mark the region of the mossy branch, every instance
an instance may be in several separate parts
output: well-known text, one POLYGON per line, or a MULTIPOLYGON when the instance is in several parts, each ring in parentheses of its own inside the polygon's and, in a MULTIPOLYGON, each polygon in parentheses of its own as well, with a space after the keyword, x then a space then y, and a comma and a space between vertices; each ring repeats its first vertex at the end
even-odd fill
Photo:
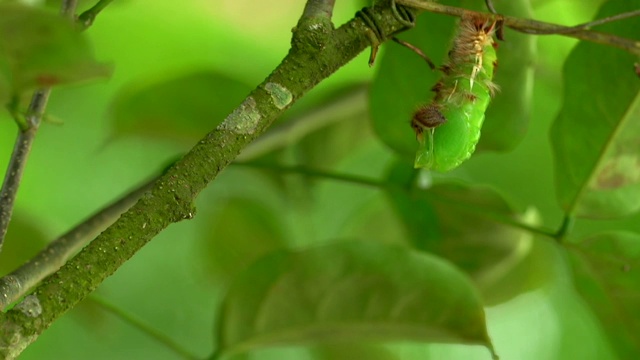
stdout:
MULTIPOLYGON (((31 302, 39 311, 28 311, 24 305, 0 315, 0 357, 11 359, 15 357, 57 319, 83 299, 149 241, 172 223, 191 218, 195 215, 194 199, 248 144, 263 133, 273 121, 308 91, 348 62, 370 45, 370 30, 359 16, 336 30, 328 17, 307 17, 303 16, 294 31, 291 49, 279 66, 227 117, 223 123, 206 136, 188 153, 165 173, 135 205, 77 255, 35 289, 31 302)), ((371 8, 369 15, 374 17, 379 32, 387 37, 405 28, 387 3, 371 8)))

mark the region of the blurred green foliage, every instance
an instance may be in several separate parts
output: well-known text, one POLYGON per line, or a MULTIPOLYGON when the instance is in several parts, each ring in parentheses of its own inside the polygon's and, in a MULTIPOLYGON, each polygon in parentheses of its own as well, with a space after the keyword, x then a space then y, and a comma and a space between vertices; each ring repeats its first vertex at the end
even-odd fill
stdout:
MULTIPOLYGON (((534 38, 507 30, 498 50, 499 66, 496 81, 504 88, 488 111, 481 148, 506 152, 480 152, 451 174, 414 173, 410 164, 416 144, 408 122, 412 109, 429 100, 429 90, 439 76, 418 57, 395 44, 385 44, 374 69, 368 67, 365 53, 300 100, 280 122, 303 121, 361 83, 371 83, 371 115, 362 112, 311 133, 299 141, 259 156, 260 164, 278 164, 270 169, 231 166, 198 198, 198 217, 172 226, 156 238, 98 289, 102 296, 201 357, 208 356, 219 346, 213 324, 240 327, 221 306, 229 287, 252 291, 252 285, 271 275, 272 291, 288 302, 286 309, 266 310, 263 315, 287 323, 292 317, 283 316, 314 307, 289 295, 301 289, 276 287, 282 264, 257 271, 252 261, 275 250, 290 257, 313 257, 300 288, 312 291, 324 278, 339 262, 357 264, 365 260, 388 265, 362 267, 362 275, 396 267, 383 249, 430 252, 466 272, 483 291, 489 334, 498 354, 505 359, 628 359, 639 353, 637 290, 634 279, 640 218, 634 200, 639 181, 629 156, 637 162, 638 142, 623 136, 637 134, 638 79, 633 77, 633 59, 616 49, 556 36, 534 38), (613 169, 625 175, 623 196, 597 193, 598 207, 581 195, 596 191, 591 180, 604 172, 603 158, 618 160, 613 169), (580 216, 562 247, 539 233, 512 226, 516 223, 555 229, 562 223, 564 210, 580 216), (297 165, 326 172, 301 174, 281 171, 297 165), (616 322, 608 310, 626 311, 616 322), (326 173, 348 175, 340 180, 328 179, 326 173), (596 222, 585 217, 613 217, 617 219, 596 222)), ((46 113, 63 120, 64 126, 42 126, 19 193, 15 217, 0 262, 4 274, 26 259, 48 239, 52 239, 151 174, 220 122, 278 63, 288 50, 291 31, 304 5, 302 1, 195 0, 186 2, 141 0, 113 2, 82 37, 90 38, 97 60, 115 65, 111 80, 56 88, 46 113)), ((22 359, 97 359, 132 358, 175 359, 176 355, 133 326, 91 304, 73 310, 57 322, 23 353, 22 359)), ((489 359, 486 348, 466 345, 380 342, 268 348, 227 357, 231 359, 489 359)), ((497 10, 569 25, 589 21, 603 1, 538 0, 512 2, 495 0, 497 10)), ((416 27, 400 36, 423 49, 437 64, 445 59, 455 19, 435 14, 423 14, 416 27)), ((5 112, 0 113, 0 168, 6 168, 16 129, 5 112)), ((334 20, 338 25, 350 19, 365 1, 337 1, 334 20)), ((637 19, 603 26, 603 30, 638 39, 637 19)), ((6 57, 0 57, 0 100, 5 101, 12 89, 6 57)), ((610 0, 599 16, 632 10, 634 3, 610 0)), ((441 281, 437 291, 466 291, 464 283, 441 281)), ((345 301, 343 311, 355 314, 367 299, 345 301)), ((245 305, 232 290, 226 304, 245 305)), ((424 311, 443 310, 425 297, 424 311)), ((403 284, 412 274, 390 281, 394 285, 403 284)), ((251 294, 259 307, 261 293, 251 294)), ((62 74, 79 74, 64 67, 62 74)), ((83 9, 93 3, 81 0, 83 9)))

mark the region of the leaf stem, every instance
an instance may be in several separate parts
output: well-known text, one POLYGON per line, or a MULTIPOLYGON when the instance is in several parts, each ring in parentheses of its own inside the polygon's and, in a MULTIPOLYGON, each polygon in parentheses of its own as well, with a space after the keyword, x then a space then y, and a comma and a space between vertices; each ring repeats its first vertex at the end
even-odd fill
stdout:
POLYGON ((78 21, 82 26, 85 29, 91 26, 95 20, 95 19, 100 12, 110 4, 114 0, 100 0, 95 5, 78 16, 78 21))
POLYGON ((555 240, 559 243, 563 243, 567 235, 572 231, 575 220, 574 217, 567 213, 564 217, 562 223, 554 235, 555 240))
MULTIPOLYGON (((386 182, 357 175, 343 174, 332 172, 320 171, 297 165, 293 166, 285 166, 267 163, 253 162, 235 162, 231 165, 270 170, 283 173, 296 174, 313 177, 345 182, 384 190, 389 189, 399 190, 405 192, 409 192, 413 190, 386 182)), ((492 214, 482 209, 470 208, 468 203, 454 202, 449 199, 439 198, 434 198, 434 200, 446 202, 455 206, 464 211, 480 214, 485 217, 499 223, 553 239, 557 239, 557 232, 547 228, 534 226, 497 214, 492 214)))
POLYGON ((343 174, 333 172, 329 172, 311 169, 300 165, 286 166, 269 163, 255 162, 233 162, 232 165, 236 166, 270 170, 276 172, 302 175, 306 176, 333 180, 360 185, 375 188, 385 189, 393 186, 387 183, 377 180, 357 175, 343 174))
POLYGON ((113 304, 101 297, 93 294, 87 298, 89 300, 104 310, 114 315, 124 322, 140 331, 153 339, 184 359, 189 360, 200 360, 200 358, 192 354, 179 344, 163 333, 155 329, 150 325, 144 322, 135 316, 113 304))
POLYGON ((128 193, 118 200, 99 211, 60 237, 56 239, 35 256, 17 269, 0 279, 0 309, 5 310, 8 306, 21 298, 43 279, 59 269, 69 258, 75 254, 103 230, 114 222, 122 213, 128 209, 139 199, 142 194, 151 188, 156 179, 154 178, 128 193))
MULTIPOLYGON (((517 31, 529 34, 540 35, 549 35, 556 34, 619 48, 633 54, 640 56, 640 42, 635 40, 619 37, 614 35, 597 32, 585 29, 593 25, 589 23, 572 27, 559 25, 538 21, 502 15, 496 15, 488 13, 477 12, 461 8, 442 5, 432 1, 416 0, 395 0, 400 4, 418 9, 459 17, 465 14, 475 14, 479 16, 492 17, 499 16, 503 21, 505 26, 517 31)), ((621 17, 637 16, 636 12, 632 12, 621 17)), ((606 22, 613 21, 608 19, 597 20, 598 24, 606 22)))

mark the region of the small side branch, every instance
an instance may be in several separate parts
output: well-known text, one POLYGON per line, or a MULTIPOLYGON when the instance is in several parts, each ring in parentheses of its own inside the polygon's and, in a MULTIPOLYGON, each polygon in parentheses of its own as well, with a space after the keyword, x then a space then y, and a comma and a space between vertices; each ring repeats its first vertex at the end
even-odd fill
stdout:
POLYGON ((20 129, 15 144, 0 193, 0 251, 1 251, 12 215, 15 201, 26 163, 41 121, 42 115, 46 106, 51 90, 48 88, 35 91, 25 119, 26 129, 20 129))
MULTIPOLYGON (((24 120, 20 119, 15 119, 20 129, 11 157, 0 192, 0 251, 1 251, 12 215, 15 201, 26 163, 29 154, 43 115, 45 111, 51 91, 50 87, 36 90, 33 95, 24 120)), ((60 10, 61 17, 72 19, 75 13, 78 0, 63 0, 60 10)), ((16 111, 12 111, 13 116, 19 116, 16 111)))
POLYGON ((331 19, 335 2, 335 0, 308 0, 303 13, 303 17, 323 17, 331 19))
POLYGON ((419 0, 395 0, 400 4, 418 9, 459 17, 466 13, 476 14, 482 16, 500 16, 504 25, 516 31, 524 33, 539 35, 545 35, 556 34, 571 37, 604 45, 616 47, 635 55, 640 56, 640 41, 620 37, 613 35, 587 30, 587 28, 604 23, 634 16, 640 15, 640 12, 634 12, 622 14, 618 17, 603 19, 573 27, 559 25, 527 19, 471 11, 466 9, 442 5, 434 2, 419 0))

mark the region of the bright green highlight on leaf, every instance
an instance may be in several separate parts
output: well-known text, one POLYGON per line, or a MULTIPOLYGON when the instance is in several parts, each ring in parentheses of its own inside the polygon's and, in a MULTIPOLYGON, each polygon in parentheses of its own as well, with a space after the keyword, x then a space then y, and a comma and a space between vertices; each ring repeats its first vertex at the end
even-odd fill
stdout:
POLYGON ((432 102, 415 113, 412 122, 419 143, 414 166, 418 168, 423 168, 443 172, 452 170, 471 156, 480 138, 480 133, 486 110, 496 86, 491 82, 493 75, 493 68, 497 58, 493 43, 493 33, 495 24, 492 20, 474 17, 462 17, 459 27, 459 31, 454 40, 453 48, 449 54, 449 61, 442 69, 444 76, 434 88, 436 95, 432 102), (439 112, 438 116, 444 118, 445 122, 441 125, 443 119, 433 119, 433 112, 439 112))
POLYGON ((240 275, 225 297, 221 311, 221 318, 216 331, 219 337, 217 354, 240 352, 276 344, 297 345, 345 341, 350 342, 401 341, 441 342, 485 345, 493 352, 486 328, 484 312, 478 293, 464 275, 448 263, 436 257, 402 247, 355 241, 337 243, 300 251, 280 251, 261 259, 240 275))
MULTIPOLYGON (((564 104, 550 131, 554 155, 557 196, 565 211, 578 217, 593 218, 608 218, 626 216, 640 210, 640 126, 640 82, 632 66, 639 59, 621 50, 581 41, 572 51, 564 65, 564 104), (603 68, 601 64, 617 64, 603 68)), ((639 17, 616 22, 605 25, 599 30, 630 38, 637 38, 640 21, 639 17)), ((601 18, 638 9, 636 3, 620 1, 606 3, 595 18, 601 18)))
POLYGON ((75 82, 109 75, 111 71, 109 67, 99 64, 94 60, 92 50, 83 35, 75 29, 69 21, 62 18, 56 13, 39 8, 12 3, 1 3, 0 8, 0 100, 5 101, 12 95, 18 95, 29 89, 75 82))

